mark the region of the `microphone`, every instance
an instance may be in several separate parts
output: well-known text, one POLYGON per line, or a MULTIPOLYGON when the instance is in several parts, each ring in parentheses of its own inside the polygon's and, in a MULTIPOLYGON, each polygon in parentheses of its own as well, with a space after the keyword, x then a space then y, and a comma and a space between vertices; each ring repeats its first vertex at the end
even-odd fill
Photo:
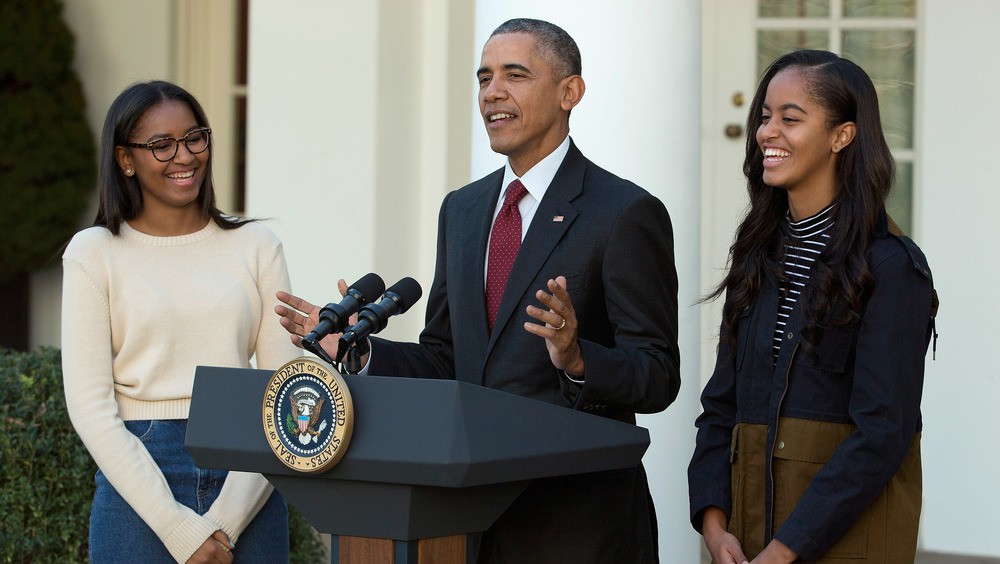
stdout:
POLYGON ((371 334, 376 334, 386 327, 388 320, 391 316, 404 313, 422 296, 422 290, 418 282, 412 278, 407 277, 402 279, 388 289, 378 303, 372 303, 364 306, 359 313, 359 320, 357 324, 345 330, 338 343, 338 351, 345 351, 353 344, 371 334))
POLYGON ((384 281, 376 273, 369 273, 357 281, 347 290, 346 294, 340 303, 331 303, 321 309, 319 316, 320 321, 308 335, 302 339, 302 344, 305 349, 332 363, 330 358, 318 343, 324 336, 341 331, 348 326, 350 316, 358 311, 365 305, 381 294, 385 288, 384 281))

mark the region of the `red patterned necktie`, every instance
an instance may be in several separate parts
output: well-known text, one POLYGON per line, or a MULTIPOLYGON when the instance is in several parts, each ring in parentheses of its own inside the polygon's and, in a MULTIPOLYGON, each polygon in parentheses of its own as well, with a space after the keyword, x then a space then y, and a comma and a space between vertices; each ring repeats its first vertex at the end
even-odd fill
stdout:
POLYGON ((492 332, 503 293, 513 264, 520 247, 522 230, 521 218, 517 204, 528 192, 520 181, 515 179, 507 188, 504 203, 494 223, 490 237, 486 289, 486 299, 489 329, 492 332))

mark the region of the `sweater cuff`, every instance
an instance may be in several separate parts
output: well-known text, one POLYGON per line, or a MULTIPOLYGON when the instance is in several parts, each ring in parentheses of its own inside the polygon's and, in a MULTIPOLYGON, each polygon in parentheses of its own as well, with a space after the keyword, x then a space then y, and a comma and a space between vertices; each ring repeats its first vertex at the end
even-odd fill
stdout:
POLYGON ((237 543, 238 538, 267 501, 273 490, 271 484, 260 474, 235 471, 230 471, 222 491, 206 513, 204 517, 213 523, 228 536, 233 544, 237 543))
POLYGON ((173 558, 179 563, 185 563, 219 527, 207 519, 192 512, 173 532, 163 540, 164 544, 173 558))

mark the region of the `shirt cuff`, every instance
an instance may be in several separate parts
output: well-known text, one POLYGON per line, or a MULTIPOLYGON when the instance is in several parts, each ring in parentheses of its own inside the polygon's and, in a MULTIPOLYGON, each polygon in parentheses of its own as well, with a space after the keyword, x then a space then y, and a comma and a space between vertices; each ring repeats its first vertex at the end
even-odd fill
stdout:
POLYGON ((369 366, 371 365, 372 359, 374 355, 374 351, 372 349, 370 340, 366 337, 369 352, 368 355, 368 362, 359 370, 358 375, 368 375, 369 366))
POLYGON ((579 380, 575 378, 563 370, 558 371, 569 381, 582 386, 585 382, 582 376, 579 380))

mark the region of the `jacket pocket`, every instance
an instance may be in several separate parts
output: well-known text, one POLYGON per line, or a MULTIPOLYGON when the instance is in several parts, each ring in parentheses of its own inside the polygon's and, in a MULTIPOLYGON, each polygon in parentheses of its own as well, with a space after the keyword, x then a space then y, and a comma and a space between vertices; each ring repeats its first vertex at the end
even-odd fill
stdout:
POLYGON ((767 426, 760 424, 738 423, 734 429, 730 458, 731 464, 732 510, 728 531, 739 540, 746 556, 752 559, 764 549, 765 535, 765 482, 764 475, 767 426))
MULTIPOLYGON (((778 530, 790 515, 816 475, 831 458, 838 447, 855 429, 853 425, 824 422, 784 417, 780 419, 773 452, 774 498, 774 531, 778 530)), ((874 503, 816 562, 836 562, 840 559, 865 559, 867 554, 870 524, 879 508, 874 503)), ((885 519, 884 504, 881 508, 881 519, 885 519)))
POLYGON ((586 273, 581 273, 577 274, 566 276, 566 288, 567 292, 578 290, 587 286, 588 282, 586 277, 586 273))
POLYGON ((830 372, 845 373, 848 362, 853 356, 853 344, 859 328, 857 320, 844 325, 833 325, 819 333, 819 339, 814 348, 813 355, 801 350, 797 362, 803 367, 810 367, 830 372))

